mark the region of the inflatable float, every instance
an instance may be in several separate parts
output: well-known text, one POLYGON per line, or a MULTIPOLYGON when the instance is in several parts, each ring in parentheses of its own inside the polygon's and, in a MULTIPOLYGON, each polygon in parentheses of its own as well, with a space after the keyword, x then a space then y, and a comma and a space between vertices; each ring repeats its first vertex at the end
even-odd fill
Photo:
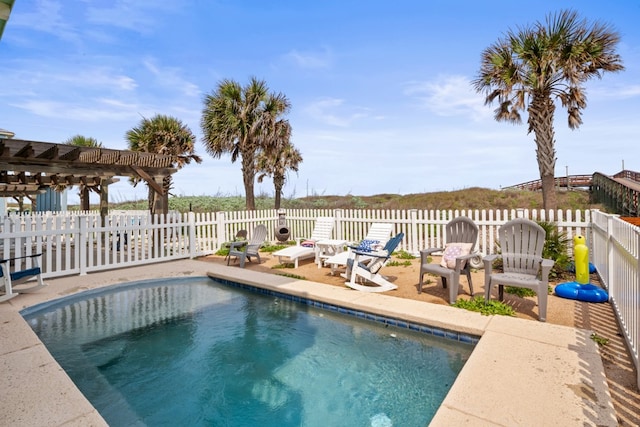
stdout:
POLYGON ((555 288, 555 294, 560 297, 565 298, 588 302, 594 302, 599 303, 608 301, 608 293, 603 289, 595 285, 589 284, 582 284, 575 282, 570 282, 557 285, 555 288))
POLYGON ((574 266, 577 281, 560 284, 555 287, 555 294, 560 297, 582 301, 599 303, 608 301, 608 293, 603 289, 595 285, 589 284, 589 274, 595 272, 595 267, 592 268, 592 264, 588 262, 588 248, 586 245, 584 236, 576 235, 574 238, 574 255, 575 259, 574 266))

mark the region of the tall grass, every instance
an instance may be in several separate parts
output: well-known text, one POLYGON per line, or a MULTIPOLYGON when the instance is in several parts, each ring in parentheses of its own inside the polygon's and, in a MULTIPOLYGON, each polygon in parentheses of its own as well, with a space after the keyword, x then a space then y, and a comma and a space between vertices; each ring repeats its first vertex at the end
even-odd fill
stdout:
MULTIPOLYGON (((542 193, 520 190, 494 190, 475 187, 456 191, 401 195, 395 194, 382 194, 370 196, 336 195, 317 195, 299 198, 283 198, 281 207, 289 209, 410 209, 456 210, 467 209, 542 209, 542 193)), ((169 198, 169 209, 183 212, 193 211, 198 212, 235 211, 245 209, 245 198, 241 195, 218 195, 202 196, 174 196, 169 198)), ((559 209, 583 210, 591 208, 588 191, 570 191, 557 193, 559 209)), ((146 209, 146 201, 111 203, 112 209, 146 209)), ((256 209, 274 209, 274 199, 266 194, 262 194, 256 197, 256 209)))

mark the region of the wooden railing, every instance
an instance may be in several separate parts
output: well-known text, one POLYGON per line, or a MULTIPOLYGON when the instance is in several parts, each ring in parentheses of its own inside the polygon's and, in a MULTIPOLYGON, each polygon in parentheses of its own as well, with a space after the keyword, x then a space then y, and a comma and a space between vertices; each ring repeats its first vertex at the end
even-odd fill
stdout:
POLYGON ((640 182, 640 172, 637 172, 628 170, 624 170, 614 175, 615 178, 622 178, 632 180, 638 182, 640 182))
MULTIPOLYGON (((592 175, 568 175, 570 176, 558 177, 555 178, 555 187, 572 188, 582 187, 583 188, 590 187, 592 183, 592 175)), ((503 189, 516 189, 534 191, 542 191, 542 182, 540 178, 536 180, 531 181, 507 187, 503 187, 503 189)))
POLYGON ((594 201, 602 204, 616 213, 625 216, 640 216, 640 191, 636 186, 628 185, 624 182, 621 182, 619 178, 635 181, 640 177, 640 173, 629 171, 624 171, 614 176, 619 179, 615 179, 600 173, 593 174, 592 195, 594 201))

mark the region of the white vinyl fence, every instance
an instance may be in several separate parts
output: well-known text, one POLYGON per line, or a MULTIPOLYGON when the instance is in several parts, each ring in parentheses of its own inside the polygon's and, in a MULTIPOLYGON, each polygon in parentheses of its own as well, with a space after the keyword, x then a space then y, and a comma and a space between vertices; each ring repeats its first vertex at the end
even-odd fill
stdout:
POLYGON ((640 335, 640 227, 634 226, 620 219, 616 216, 605 214, 599 211, 592 211, 592 234, 591 259, 596 268, 604 286, 608 290, 610 300, 636 367, 637 377, 637 383, 640 387, 640 357, 639 353, 640 335))
MULTIPOLYGON (((266 224, 268 231, 267 241, 275 242, 279 216, 276 210, 206 213, 173 213, 152 217, 145 211, 130 212, 124 211, 113 212, 103 220, 97 212, 65 213, 34 213, 27 215, 11 215, 0 219, 0 259, 42 253, 43 277, 53 277, 196 257, 213 254, 242 228, 251 233, 257 224, 266 224)), ((638 347, 640 340, 640 229, 617 218, 599 211, 549 211, 520 209, 514 210, 462 210, 458 211, 418 210, 283 209, 291 239, 310 237, 317 217, 330 216, 336 219, 333 238, 356 242, 364 237, 372 223, 385 222, 394 224, 393 235, 402 232, 406 235, 398 248, 417 255, 422 248, 443 247, 446 240, 444 226, 452 219, 461 215, 469 216, 480 228, 477 249, 483 256, 495 252, 497 229, 508 220, 520 217, 554 223, 569 239, 578 234, 586 237, 593 262, 606 288, 637 367, 639 366, 638 347)))
MULTIPOLYGON (((97 212, 67 213, 34 213, 26 215, 11 215, 0 219, 0 258, 9 258, 43 252, 43 277, 54 277, 151 263, 184 258, 193 258, 214 253, 241 229, 246 229, 250 234, 257 224, 266 224, 269 233, 267 241, 276 241, 275 232, 279 217, 276 210, 206 213, 174 213, 153 217, 146 211, 114 211, 103 220, 97 212)), ((394 225, 393 235, 402 232, 406 234, 399 248, 415 255, 426 247, 442 247, 446 239, 443 227, 452 219, 461 215, 469 216, 480 228, 477 250, 483 255, 495 252, 497 228, 505 222, 516 217, 521 217, 553 222, 570 238, 577 234, 587 235, 590 225, 590 211, 557 211, 550 214, 538 210, 454 211, 417 210, 375 210, 310 209, 306 210, 283 210, 290 233, 289 240, 310 237, 317 217, 330 216, 336 219, 333 238, 356 242, 364 237, 373 222, 386 222, 394 225)))

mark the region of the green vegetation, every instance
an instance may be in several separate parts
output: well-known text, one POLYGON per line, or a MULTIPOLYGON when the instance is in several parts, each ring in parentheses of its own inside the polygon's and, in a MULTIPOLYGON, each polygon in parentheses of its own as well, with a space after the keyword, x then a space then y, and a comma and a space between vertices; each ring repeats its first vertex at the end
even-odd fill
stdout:
POLYGON ((294 242, 286 242, 289 244, 265 244, 260 248, 260 252, 271 253, 272 253, 285 248, 294 244, 296 243, 294 242))
POLYGON ((514 287, 510 286, 505 286, 504 291, 507 293, 512 294, 518 296, 522 298, 527 297, 531 297, 536 296, 536 292, 531 289, 527 288, 514 287))
MULTIPOLYGON (((282 209, 395 209, 399 210, 412 209, 424 210, 431 209, 436 210, 489 209, 515 209, 519 208, 542 209, 542 193, 520 190, 495 190, 475 187, 456 191, 400 195, 385 194, 370 196, 313 196, 298 198, 282 198, 282 209)), ((169 210, 182 212, 209 212, 246 210, 244 197, 217 194, 209 196, 173 196, 169 198, 169 210)), ((592 208, 588 191, 569 191, 558 193, 559 209, 585 210, 592 208)), ((132 210, 144 210, 148 208, 147 201, 129 201, 131 202, 110 203, 111 209, 132 210)), ((265 195, 261 195, 255 198, 256 209, 273 209, 274 199, 265 195)))
POLYGON ((278 273, 277 275, 300 280, 305 280, 307 279, 303 276, 298 275, 294 274, 286 273, 278 273))
POLYGON ((601 347, 608 344, 609 340, 609 339, 598 335, 597 333, 593 332, 590 337, 593 341, 597 343, 599 347, 601 347))
POLYGON ((396 261, 392 260, 387 263, 388 266, 401 266, 408 267, 412 265, 411 261, 410 260, 400 261, 396 261))
POLYGON ((409 253, 404 250, 401 250, 394 253, 395 258, 406 260, 411 260, 416 258, 415 256, 409 253))
POLYGON ((567 252, 569 240, 564 232, 560 232, 556 224, 549 222, 539 221, 538 224, 545 230, 546 234, 545 243, 543 249, 543 258, 555 260, 555 262, 550 274, 550 279, 553 280, 561 279, 566 273, 570 265, 570 260, 567 252))
MULTIPOLYGON (((531 289, 527 288, 521 288, 517 287, 505 286, 504 292, 518 296, 522 298, 527 297, 535 297, 536 295, 535 291, 531 289)), ((553 294, 553 288, 549 285, 547 290, 548 294, 553 294)))
POLYGON ((452 306, 459 308, 465 309, 470 311, 479 312, 483 315, 495 315, 514 316, 516 315, 514 309, 510 306, 502 302, 495 300, 491 300, 486 303, 482 297, 476 297, 470 300, 458 299, 452 306))

